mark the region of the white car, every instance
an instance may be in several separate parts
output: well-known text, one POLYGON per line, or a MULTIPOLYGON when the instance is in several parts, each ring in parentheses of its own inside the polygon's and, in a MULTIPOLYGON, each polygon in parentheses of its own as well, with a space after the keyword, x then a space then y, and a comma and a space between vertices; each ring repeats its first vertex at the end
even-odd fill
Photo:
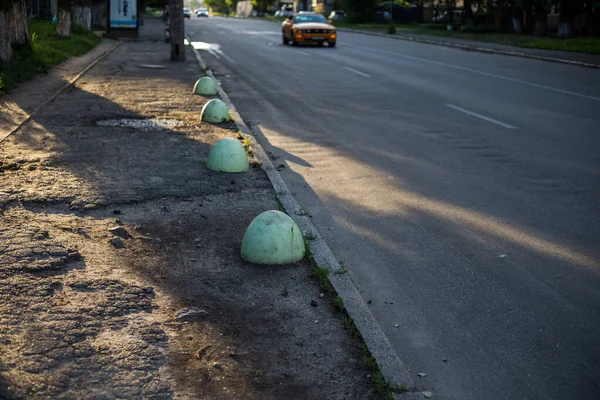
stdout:
POLYGON ((209 16, 209 12, 208 9, 204 8, 199 8, 197 12, 197 17, 207 17, 209 16))
POLYGON ((276 17, 288 17, 293 15, 293 7, 291 6, 283 6, 281 9, 276 11, 274 15, 276 17))

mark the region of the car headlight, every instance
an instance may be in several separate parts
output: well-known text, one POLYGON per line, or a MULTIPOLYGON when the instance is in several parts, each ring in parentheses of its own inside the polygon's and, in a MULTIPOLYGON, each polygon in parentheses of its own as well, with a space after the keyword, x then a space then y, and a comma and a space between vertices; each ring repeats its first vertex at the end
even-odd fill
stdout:
POLYGON ((302 29, 298 29, 296 32, 296 33, 301 34, 303 33, 302 29))
POLYGON ((330 30, 330 33, 334 34, 336 31, 334 30, 330 30))

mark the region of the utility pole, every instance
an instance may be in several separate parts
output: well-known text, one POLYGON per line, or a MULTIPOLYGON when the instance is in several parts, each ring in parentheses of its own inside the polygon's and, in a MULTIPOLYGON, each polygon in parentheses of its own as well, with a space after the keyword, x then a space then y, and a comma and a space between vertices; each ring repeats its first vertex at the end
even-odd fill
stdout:
POLYGON ((171 60, 180 61, 185 61, 184 31, 183 2, 183 0, 169 0, 169 25, 170 33, 171 55, 171 60))

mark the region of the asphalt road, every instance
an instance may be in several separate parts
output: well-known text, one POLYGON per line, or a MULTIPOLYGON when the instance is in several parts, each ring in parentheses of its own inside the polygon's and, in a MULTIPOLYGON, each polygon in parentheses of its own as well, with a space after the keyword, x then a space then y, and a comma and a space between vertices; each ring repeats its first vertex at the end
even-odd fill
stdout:
POLYGON ((337 49, 282 46, 279 25, 263 21, 215 18, 186 20, 187 34, 219 78, 246 122, 263 130, 262 145, 272 152, 282 176, 349 273, 413 377, 419 389, 432 391, 437 399, 600 399, 600 71, 518 58, 464 52, 441 47, 340 32, 337 49))

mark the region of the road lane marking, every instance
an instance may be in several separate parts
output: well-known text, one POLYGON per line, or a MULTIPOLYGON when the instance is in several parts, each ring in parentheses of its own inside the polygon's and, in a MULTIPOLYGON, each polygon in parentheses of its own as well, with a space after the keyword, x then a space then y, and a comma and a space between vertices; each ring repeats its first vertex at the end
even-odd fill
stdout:
POLYGON ((217 53, 221 56, 228 60, 230 63, 235 64, 237 63, 231 58, 231 57, 226 54, 221 50, 218 48, 214 50, 217 53))
POLYGON ((470 72, 486 76, 509 81, 521 84, 553 91, 561 93, 597 101, 600 101, 600 97, 597 97, 561 89, 531 82, 492 73, 477 70, 448 63, 430 60, 424 58, 406 55, 397 53, 358 46, 350 45, 345 43, 343 47, 353 47, 359 49, 369 50, 383 54, 401 57, 418 61, 420 61, 470 72))
POLYGON ((447 104, 446 106, 455 110, 466 114, 483 120, 503 127, 509 129, 517 129, 517 127, 510 125, 494 119, 465 109, 451 104, 447 104))
POLYGON ((371 76, 367 74, 362 72, 349 67, 345 67, 343 68, 354 73, 360 75, 364 77, 369 77, 371 76))
POLYGON ((245 31, 241 33, 245 35, 277 35, 281 34, 279 32, 265 31, 245 31))
POLYGON ((311 54, 303 51, 298 50, 297 52, 304 55, 311 56, 311 54))

